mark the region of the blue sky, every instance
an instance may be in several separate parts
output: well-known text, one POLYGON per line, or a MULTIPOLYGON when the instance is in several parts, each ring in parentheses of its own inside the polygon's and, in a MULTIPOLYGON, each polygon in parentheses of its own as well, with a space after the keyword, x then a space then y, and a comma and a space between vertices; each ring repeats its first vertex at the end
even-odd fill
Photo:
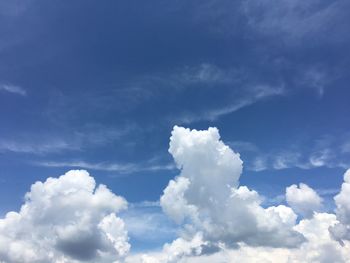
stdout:
POLYGON ((174 226, 160 211, 159 205, 145 201, 157 202, 169 180, 179 174, 168 151, 170 134, 174 125, 198 129, 217 127, 224 142, 241 155, 245 167, 240 181, 272 201, 284 194, 286 187, 294 183, 305 182, 327 200, 340 190, 342 175, 350 163, 349 99, 350 37, 349 2, 344 0, 328 1, 218 1, 214 0, 200 1, 65 1, 18 0, 0 2, 0 214, 19 209, 24 195, 35 181, 58 176, 73 168, 87 169, 98 182, 105 184, 114 192, 124 197, 132 205, 125 217, 132 221, 132 216, 156 217, 165 230, 156 241, 145 240, 131 236, 135 251, 156 247, 174 238, 174 226))

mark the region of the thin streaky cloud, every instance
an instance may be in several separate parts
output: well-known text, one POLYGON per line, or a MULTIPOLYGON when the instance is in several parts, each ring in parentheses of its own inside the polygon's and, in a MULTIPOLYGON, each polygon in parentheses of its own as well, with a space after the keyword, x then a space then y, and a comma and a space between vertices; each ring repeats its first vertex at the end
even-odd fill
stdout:
POLYGON ((131 127, 124 127, 120 129, 108 126, 96 125, 91 125, 89 126, 85 126, 81 128, 69 130, 69 133, 65 132, 57 136, 47 133, 33 134, 35 133, 20 134, 16 134, 16 137, 0 138, 0 152, 24 153, 37 154, 37 155, 49 153, 58 153, 64 151, 81 151, 87 148, 92 148, 102 146, 117 141, 129 131, 133 128, 131 127))
POLYGON ((65 150, 79 150, 79 148, 75 145, 70 144, 62 140, 50 141, 51 142, 36 143, 20 142, 8 140, 3 140, 5 141, 0 141, 0 152, 26 153, 35 154, 53 153, 58 152, 65 150))
POLYGON ((48 161, 41 162, 33 162, 32 164, 37 166, 50 167, 80 168, 103 171, 116 172, 127 174, 149 171, 153 171, 172 170, 176 169, 175 164, 148 164, 126 163, 91 163, 83 161, 62 162, 48 161))
POLYGON ((10 84, 0 84, 0 91, 5 91, 10 93, 17 94, 22 96, 26 96, 27 94, 26 90, 19 86, 14 85, 10 84))
POLYGON ((219 108, 209 110, 196 114, 185 114, 179 121, 186 124, 191 123, 197 121, 214 121, 225 115, 233 113, 241 109, 252 105, 264 99, 271 97, 285 94, 285 89, 283 86, 277 87, 273 87, 261 85, 262 86, 257 86, 250 90, 248 94, 244 96, 240 99, 227 106, 219 108))
POLYGON ((326 160, 321 158, 315 159, 313 152, 309 157, 295 152, 283 152, 285 153, 269 154, 262 154, 257 156, 250 165, 247 165, 247 169, 251 171, 258 172, 269 170, 283 170, 287 169, 296 168, 304 170, 309 170, 311 169, 324 167, 329 168, 341 168, 346 169, 349 167, 349 163, 344 162, 335 160, 337 157, 330 158, 326 160))

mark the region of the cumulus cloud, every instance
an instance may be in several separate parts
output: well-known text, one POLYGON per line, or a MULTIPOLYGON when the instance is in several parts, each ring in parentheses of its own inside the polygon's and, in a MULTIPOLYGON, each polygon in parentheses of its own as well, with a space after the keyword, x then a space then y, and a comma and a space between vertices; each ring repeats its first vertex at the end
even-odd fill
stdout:
POLYGON ((336 213, 339 223, 334 226, 330 230, 334 238, 339 241, 343 244, 343 240, 350 240, 350 203, 349 199, 350 193, 350 168, 344 173, 344 181, 342 185, 341 190, 334 198, 336 206, 336 213))
POLYGON ((173 243, 164 245, 164 253, 166 256, 166 262, 171 262, 175 263, 185 256, 197 256, 201 255, 203 250, 207 244, 207 242, 203 241, 203 238, 201 233, 197 233, 193 238, 189 240, 181 238, 176 239, 173 243))
POLYGON ((85 170, 72 170, 57 178, 49 178, 44 182, 37 182, 32 185, 30 190, 25 196, 25 201, 19 212, 8 212, 4 218, 0 220, 0 262, 79 262, 83 261, 92 262, 117 262, 125 257, 129 250, 128 236, 123 222, 115 213, 128 207, 125 199, 112 193, 105 185, 96 185, 95 180, 85 170))
POLYGON ((287 203, 290 207, 282 205, 266 207, 262 207, 261 198, 257 192, 239 184, 243 164, 238 153, 236 153, 223 143, 216 128, 200 131, 187 129, 175 126, 172 132, 169 150, 181 172, 179 176, 169 182, 160 200, 162 210, 182 228, 177 239, 163 247, 163 251, 144 255, 135 255, 129 258, 127 262, 157 263, 170 262, 184 262, 188 263, 205 262, 321 262, 349 262, 350 258, 348 253, 350 246, 343 229, 348 229, 349 217, 348 202, 345 197, 349 195, 347 191, 350 179, 350 172, 346 173, 342 190, 335 198, 337 206, 336 214, 319 212, 322 208, 322 198, 311 188, 305 184, 293 185, 286 188, 286 197, 287 203), (334 238, 338 232, 342 233, 340 242, 334 238), (301 219, 298 223, 295 212, 301 215, 301 219), (337 227, 342 230, 337 232, 337 227))
POLYGON ((337 242, 332 239, 330 233, 328 229, 336 224, 337 222, 336 216, 334 214, 322 213, 315 213, 311 219, 307 219, 301 220, 299 224, 294 228, 303 234, 307 238, 307 242, 301 246, 298 250, 288 252, 291 254, 290 257, 292 262, 325 262, 323 263, 332 262, 349 262, 350 258, 348 252, 350 247, 348 243, 344 248, 337 242))
MULTIPOLYGON (((187 251, 182 247, 177 245, 178 257, 176 262, 181 263, 203 263, 220 262, 227 263, 231 262, 254 263, 270 263, 274 262, 285 263, 297 263, 301 262, 322 263, 336 262, 341 263, 349 262, 350 256, 348 252, 350 248, 349 242, 345 243, 343 247, 339 243, 332 239, 328 229, 333 226, 338 222, 334 214, 315 212, 312 218, 302 220, 293 228, 306 238, 306 242, 302 243, 298 248, 286 248, 264 247, 263 246, 257 247, 250 246, 242 242, 239 243, 237 248, 233 249, 223 246, 216 252, 209 254, 203 253, 199 255, 193 254, 183 255, 180 257, 182 251, 187 251)), ((168 262, 169 250, 162 253, 154 253, 150 255, 135 255, 126 262, 130 263, 157 263, 168 262)), ((189 249, 195 245, 195 242, 188 241, 189 249)), ((197 247, 203 247, 201 243, 197 243, 197 247)), ((186 244, 183 241, 182 245, 186 244)))
POLYGON ((219 133, 215 127, 203 131, 191 130, 175 126, 172 132, 169 150, 182 173, 175 180, 171 180, 160 200, 163 211, 179 224, 183 224, 183 233, 181 238, 192 237, 201 233, 204 242, 208 242, 207 246, 217 247, 221 244, 231 247, 236 247, 239 241, 253 246, 292 247, 299 246, 304 240, 303 236, 292 229, 297 217, 291 208, 284 206, 270 207, 266 209, 261 206, 262 201, 258 193, 243 186, 239 186, 239 180, 242 170, 242 161, 239 155, 233 151, 221 141, 219 133))
POLYGON ((263 199, 257 192, 239 183, 244 164, 239 155, 221 141, 218 129, 214 128, 200 131, 174 126, 170 140, 169 152, 173 157, 180 174, 168 183, 159 202, 144 202, 133 208, 148 206, 160 206, 166 215, 179 226, 166 223, 165 218, 153 212, 148 214, 130 213, 125 217, 128 226, 115 214, 127 207, 125 199, 114 194, 104 185, 96 186, 95 180, 85 170, 72 170, 57 178, 49 178, 44 182, 36 182, 25 196, 25 201, 19 212, 9 212, 0 222, 0 262, 12 263, 23 262, 53 262, 57 263, 74 262, 178 263, 215 262, 283 262, 287 263, 308 262, 320 263, 337 262, 350 262, 350 203, 348 197, 350 193, 350 169, 345 173, 341 191, 334 197, 336 208, 334 213, 322 213, 322 198, 306 184, 292 185, 286 188, 286 205, 262 206, 263 199), (173 227, 173 242, 165 243, 161 251, 128 255, 130 248, 127 229, 135 235, 158 234, 160 226, 173 227), (301 217, 297 221, 297 213, 301 217))
POLYGON ((311 217, 314 211, 319 211, 322 207, 322 198, 311 188, 307 184, 300 183, 298 188, 298 186, 294 184, 286 188, 286 200, 290 207, 296 212, 306 217, 311 217))

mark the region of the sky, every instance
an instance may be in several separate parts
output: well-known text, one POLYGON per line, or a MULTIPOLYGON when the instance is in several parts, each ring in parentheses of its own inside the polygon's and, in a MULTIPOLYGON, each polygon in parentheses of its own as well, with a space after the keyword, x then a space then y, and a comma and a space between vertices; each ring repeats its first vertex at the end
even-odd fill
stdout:
POLYGON ((78 0, 74 1, 15 0, 0 2, 0 243, 14 245, 0 251, 0 262, 89 262, 174 262, 232 262, 231 258, 269 256, 269 260, 284 257, 296 263, 312 246, 317 256, 307 262, 348 262, 342 251, 350 246, 350 204, 346 197, 350 180, 344 175, 350 166, 350 114, 348 84, 350 80, 350 2, 345 0, 275 1, 238 0, 112 1, 78 0), (325 243, 315 244, 310 225, 320 225, 316 232, 325 236, 325 243), (232 220, 232 214, 247 221, 256 234, 248 233, 239 227, 244 221, 232 220), (21 233, 29 232, 27 226, 37 229, 36 238, 21 238, 21 233), (223 236, 214 226, 238 230, 223 236), (332 252, 322 256, 319 247, 331 247, 332 252), (266 231, 266 220, 275 216, 276 220, 266 231), (21 231, 14 228, 14 221, 24 223, 21 231), (271 239, 271 231, 276 240, 268 244, 262 242, 271 239), (49 241, 43 244, 39 237, 46 235, 49 241), (340 256, 330 261, 329 254, 340 256), (223 210, 227 211, 218 219, 218 213, 223 210), (57 216, 66 209, 67 215, 57 216), (262 221, 254 225, 258 216, 262 221))

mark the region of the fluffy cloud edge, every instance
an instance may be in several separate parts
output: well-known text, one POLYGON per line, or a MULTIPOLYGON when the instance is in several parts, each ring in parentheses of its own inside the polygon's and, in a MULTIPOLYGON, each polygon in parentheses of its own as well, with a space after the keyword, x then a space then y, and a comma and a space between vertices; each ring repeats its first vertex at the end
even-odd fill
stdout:
POLYGON ((0 222, 0 262, 83 262, 117 262, 125 257, 129 251, 128 235, 123 220, 115 214, 128 207, 125 199, 112 193, 105 185, 97 185, 93 177, 85 170, 72 170, 57 178, 48 177, 45 182, 37 182, 32 185, 30 191, 26 193, 24 203, 18 212, 9 212, 0 222))

